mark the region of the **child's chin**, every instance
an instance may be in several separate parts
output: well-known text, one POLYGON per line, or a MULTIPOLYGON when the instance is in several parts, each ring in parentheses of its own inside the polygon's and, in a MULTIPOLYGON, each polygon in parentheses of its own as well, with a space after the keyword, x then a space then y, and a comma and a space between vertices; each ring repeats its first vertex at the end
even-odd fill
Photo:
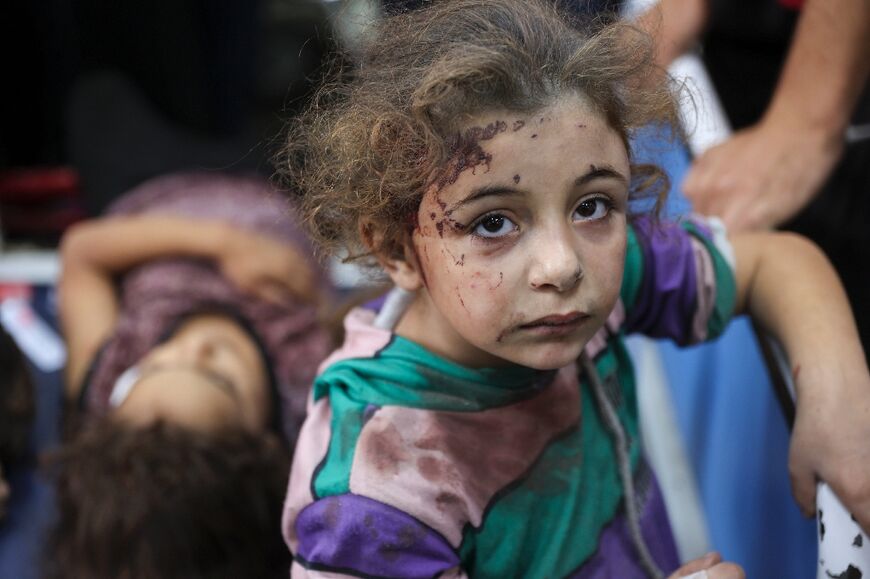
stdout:
POLYGON ((528 351, 527 355, 519 356, 520 359, 514 360, 515 363, 537 370, 558 370, 576 361, 582 351, 582 347, 577 349, 567 349, 556 352, 543 352, 536 354, 528 351))

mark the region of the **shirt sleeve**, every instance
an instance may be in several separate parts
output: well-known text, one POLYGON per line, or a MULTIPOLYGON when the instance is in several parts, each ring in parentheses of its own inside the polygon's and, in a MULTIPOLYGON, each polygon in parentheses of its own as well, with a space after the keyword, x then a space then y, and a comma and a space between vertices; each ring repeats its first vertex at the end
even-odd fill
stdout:
POLYGON ((406 513, 387 504, 359 495, 349 493, 316 500, 300 512, 295 522, 298 545, 294 558, 292 577, 325 577, 329 576, 430 578, 435 577, 465 577, 459 566, 459 556, 443 536, 430 527, 406 513))
POLYGON ((676 223, 657 222, 645 217, 635 221, 629 229, 625 273, 621 294, 626 310, 625 330, 629 333, 638 332, 656 338, 669 338, 681 345, 688 345, 719 336, 733 315, 736 295, 732 250, 725 236, 721 222, 695 217, 676 223))

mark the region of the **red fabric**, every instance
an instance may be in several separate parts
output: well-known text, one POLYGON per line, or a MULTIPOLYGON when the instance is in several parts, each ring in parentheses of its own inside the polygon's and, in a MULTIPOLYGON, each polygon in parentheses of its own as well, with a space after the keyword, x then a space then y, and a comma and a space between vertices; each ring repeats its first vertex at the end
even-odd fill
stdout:
POLYGON ((794 10, 798 10, 802 9, 805 0, 778 0, 781 5, 787 8, 794 10))

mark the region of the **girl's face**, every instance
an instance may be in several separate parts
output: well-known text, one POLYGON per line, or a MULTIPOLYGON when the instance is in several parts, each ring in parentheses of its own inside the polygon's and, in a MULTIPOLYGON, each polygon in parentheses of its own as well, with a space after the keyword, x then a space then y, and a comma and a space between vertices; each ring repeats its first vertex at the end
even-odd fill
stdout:
POLYGON ((627 152, 618 134, 582 98, 572 96, 529 116, 492 112, 470 120, 459 148, 461 157, 428 192, 420 204, 408 260, 389 263, 388 271, 399 286, 419 292, 397 328, 397 332, 458 363, 474 367, 513 363, 539 369, 557 369, 575 360, 615 306, 621 284, 626 244, 626 215, 629 169, 627 152))
POLYGON ((185 322, 169 340, 153 348, 139 363, 141 375, 125 401, 116 410, 118 416, 137 424, 147 424, 160 419, 205 431, 229 425, 240 425, 254 431, 262 430, 267 426, 269 407, 267 379, 258 350, 251 339, 234 320, 218 315, 199 315, 185 322))

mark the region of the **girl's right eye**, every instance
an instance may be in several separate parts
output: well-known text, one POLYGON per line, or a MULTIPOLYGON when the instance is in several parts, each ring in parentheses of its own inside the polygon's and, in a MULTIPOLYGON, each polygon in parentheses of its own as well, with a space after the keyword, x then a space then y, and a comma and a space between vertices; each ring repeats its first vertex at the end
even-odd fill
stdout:
POLYGON ((508 218, 503 215, 496 213, 492 213, 484 216, 472 227, 472 235, 484 238, 497 238, 509 234, 517 229, 516 224, 508 218))

